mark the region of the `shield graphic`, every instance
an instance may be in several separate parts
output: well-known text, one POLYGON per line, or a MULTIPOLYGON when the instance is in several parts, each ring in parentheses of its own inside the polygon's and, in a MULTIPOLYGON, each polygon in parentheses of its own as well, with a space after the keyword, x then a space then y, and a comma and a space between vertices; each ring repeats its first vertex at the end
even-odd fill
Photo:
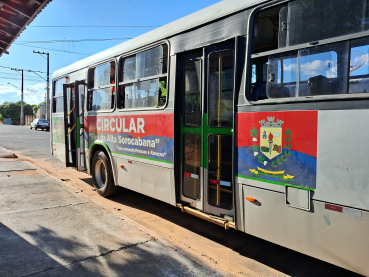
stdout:
POLYGON ((260 150, 265 156, 271 160, 272 159, 282 153, 282 128, 280 127, 261 127, 260 130, 261 137, 260 140, 260 150))

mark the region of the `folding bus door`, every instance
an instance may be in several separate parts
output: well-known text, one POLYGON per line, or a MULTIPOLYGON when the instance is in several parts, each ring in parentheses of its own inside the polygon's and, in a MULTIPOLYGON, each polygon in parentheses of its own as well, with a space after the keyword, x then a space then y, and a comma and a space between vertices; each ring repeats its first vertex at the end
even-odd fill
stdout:
POLYGON ((66 163, 66 167, 74 167, 81 171, 85 171, 85 158, 84 147, 85 143, 84 138, 84 101, 85 81, 78 81, 71 84, 63 84, 64 114, 65 142, 66 163))
POLYGON ((200 52, 182 55, 179 60, 179 70, 182 102, 181 113, 181 200, 202 211, 219 216, 225 215, 234 216, 233 197, 234 190, 233 165, 233 133, 234 101, 235 61, 234 44, 222 44, 205 48, 200 52))
POLYGON ((84 115, 85 99, 85 95, 86 83, 83 79, 83 81, 75 81, 75 94, 76 116, 76 148, 77 170, 80 171, 86 171, 85 158, 85 146, 86 144, 84 130, 84 115))
POLYGON ((181 133, 181 148, 180 152, 181 156, 181 199, 199 210, 203 210, 203 131, 202 120, 203 116, 202 111, 202 79, 203 57, 203 51, 185 55, 180 58, 178 72, 180 72, 179 82, 181 87, 181 108, 181 121, 180 125, 181 133))
POLYGON ((75 129, 76 125, 75 96, 75 92, 74 83, 70 84, 64 84, 63 87, 64 114, 64 125, 65 133, 64 131, 65 139, 65 143, 66 167, 76 167, 76 131, 75 129))

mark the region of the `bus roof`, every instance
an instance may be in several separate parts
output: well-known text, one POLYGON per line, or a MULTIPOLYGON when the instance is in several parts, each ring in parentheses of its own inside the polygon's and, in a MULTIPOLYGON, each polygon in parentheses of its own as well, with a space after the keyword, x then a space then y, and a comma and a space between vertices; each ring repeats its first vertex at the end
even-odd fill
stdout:
POLYGON ((91 65, 136 49, 159 41, 185 31, 234 13, 240 11, 257 4, 268 1, 266 0, 224 0, 189 15, 179 19, 139 36, 95 54, 54 72, 53 79, 91 65))

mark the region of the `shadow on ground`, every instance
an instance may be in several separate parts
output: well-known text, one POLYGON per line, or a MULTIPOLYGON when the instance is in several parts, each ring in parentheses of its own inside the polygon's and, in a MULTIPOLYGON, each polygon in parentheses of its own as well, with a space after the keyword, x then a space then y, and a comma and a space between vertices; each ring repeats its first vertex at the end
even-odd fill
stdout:
MULTIPOLYGON (((163 202, 124 188, 119 187, 118 193, 108 199, 118 203, 153 214, 171 222, 188 230, 231 249, 243 256, 257 261, 265 265, 288 275, 308 277, 313 276, 362 276, 352 272, 322 261, 289 249, 278 245, 233 229, 226 230, 216 225, 182 212, 177 208, 163 202)), ((87 178, 82 180, 93 187, 91 178, 87 178)))
POLYGON ((91 250, 91 245, 87 245, 80 242, 77 237, 72 236, 68 237, 64 237, 53 230, 48 228, 40 227, 34 231, 26 232, 23 234, 27 239, 32 241, 32 244, 3 224, 0 223, 0 243, 1 247, 0 256, 0 276, 85 276, 185 276, 195 276, 202 273, 212 276, 211 272, 203 272, 203 269, 197 265, 183 263, 171 256, 163 255, 162 250, 154 240, 150 240, 142 242, 136 244, 126 245, 114 250, 108 249, 101 245, 96 245, 91 250), (81 253, 81 249, 84 249, 93 255, 81 257, 78 253, 81 253), (196 266, 194 270, 192 266, 196 266))

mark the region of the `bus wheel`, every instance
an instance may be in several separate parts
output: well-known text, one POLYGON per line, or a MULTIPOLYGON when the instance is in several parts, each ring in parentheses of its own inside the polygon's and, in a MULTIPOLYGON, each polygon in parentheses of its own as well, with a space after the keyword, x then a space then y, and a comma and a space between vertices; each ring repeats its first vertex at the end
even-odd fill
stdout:
POLYGON ((97 191, 101 196, 106 197, 110 195, 115 193, 117 189, 114 184, 112 170, 108 159, 103 151, 97 151, 94 156, 92 160, 91 169, 93 184, 97 191))

